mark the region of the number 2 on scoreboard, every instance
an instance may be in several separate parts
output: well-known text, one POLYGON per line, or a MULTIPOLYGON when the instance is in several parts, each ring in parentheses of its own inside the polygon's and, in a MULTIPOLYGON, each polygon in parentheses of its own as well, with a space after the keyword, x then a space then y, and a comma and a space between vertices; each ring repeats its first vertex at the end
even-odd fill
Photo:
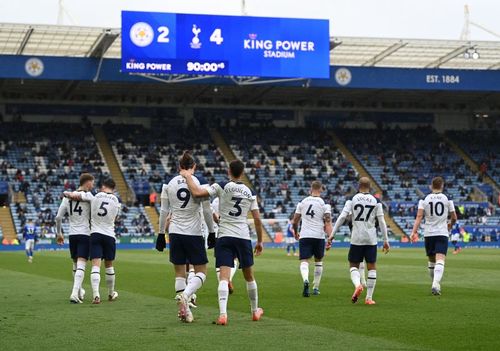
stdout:
POLYGON ((221 45, 221 44, 223 41, 222 33, 220 28, 216 28, 213 32, 210 37, 210 42, 213 42, 217 44, 215 45, 221 45))

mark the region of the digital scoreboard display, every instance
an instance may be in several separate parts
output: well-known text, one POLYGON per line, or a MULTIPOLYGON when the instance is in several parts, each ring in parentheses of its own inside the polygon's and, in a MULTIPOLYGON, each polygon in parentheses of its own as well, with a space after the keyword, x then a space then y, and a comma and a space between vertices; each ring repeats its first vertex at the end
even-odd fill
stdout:
POLYGON ((206 75, 289 78, 329 78, 329 20, 204 15, 140 12, 122 11, 122 71, 129 73, 206 75))

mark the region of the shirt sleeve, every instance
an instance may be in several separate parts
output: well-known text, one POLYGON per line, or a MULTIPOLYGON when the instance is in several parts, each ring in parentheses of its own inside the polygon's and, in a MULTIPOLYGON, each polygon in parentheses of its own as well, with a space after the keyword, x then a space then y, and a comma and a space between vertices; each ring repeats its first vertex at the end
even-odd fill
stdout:
POLYGON ((207 190, 210 196, 215 196, 219 197, 222 195, 223 191, 222 187, 219 184, 215 183, 213 184, 207 188, 207 190))
POLYGON ((455 209, 454 204, 452 200, 449 200, 448 203, 449 212, 455 212, 455 209))
POLYGON ((352 200, 347 200, 342 211, 343 213, 344 211, 347 215, 351 215, 352 213, 352 200))
POLYGON ((92 193, 88 192, 83 192, 82 194, 81 192, 81 197, 83 201, 85 201, 92 202, 94 198, 94 195, 92 193))
POLYGON ((302 207, 302 202, 299 202, 297 205, 295 213, 297 214, 301 214, 302 212, 301 213, 302 207))
POLYGON ((425 204, 423 200, 419 200, 418 207, 418 209, 420 209, 424 210, 425 208, 425 204))
POLYGON ((250 209, 251 211, 256 210, 258 210, 259 209, 256 197, 254 196, 252 201, 250 209))
POLYGON ((384 213, 382 204, 381 203, 377 203, 376 208, 376 216, 379 217, 381 216, 384 217, 384 213))
POLYGON ((162 189, 160 197, 162 199, 168 198, 168 186, 167 184, 163 184, 162 187, 162 189))
POLYGON ((324 213, 325 215, 329 214, 327 215, 331 215, 332 209, 331 210, 331 205, 327 204, 325 204, 325 205, 324 209, 325 208, 324 213))

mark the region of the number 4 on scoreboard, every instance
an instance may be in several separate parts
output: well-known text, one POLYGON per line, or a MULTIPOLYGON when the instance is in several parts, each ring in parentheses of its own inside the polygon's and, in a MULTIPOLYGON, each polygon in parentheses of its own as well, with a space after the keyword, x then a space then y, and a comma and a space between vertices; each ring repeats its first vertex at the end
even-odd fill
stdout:
POLYGON ((217 44, 215 45, 221 45, 221 44, 223 41, 222 33, 220 28, 216 28, 213 32, 210 37, 210 42, 213 42, 217 44))

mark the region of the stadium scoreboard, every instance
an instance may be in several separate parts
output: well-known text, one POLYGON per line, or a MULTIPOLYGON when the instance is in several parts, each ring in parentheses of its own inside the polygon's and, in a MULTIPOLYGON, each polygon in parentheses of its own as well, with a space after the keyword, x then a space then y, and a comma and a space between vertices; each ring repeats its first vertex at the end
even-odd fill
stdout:
POLYGON ((232 16, 182 14, 122 11, 122 50, 121 67, 123 72, 131 73, 204 75, 291 78, 330 78, 329 51, 329 20, 232 16))

